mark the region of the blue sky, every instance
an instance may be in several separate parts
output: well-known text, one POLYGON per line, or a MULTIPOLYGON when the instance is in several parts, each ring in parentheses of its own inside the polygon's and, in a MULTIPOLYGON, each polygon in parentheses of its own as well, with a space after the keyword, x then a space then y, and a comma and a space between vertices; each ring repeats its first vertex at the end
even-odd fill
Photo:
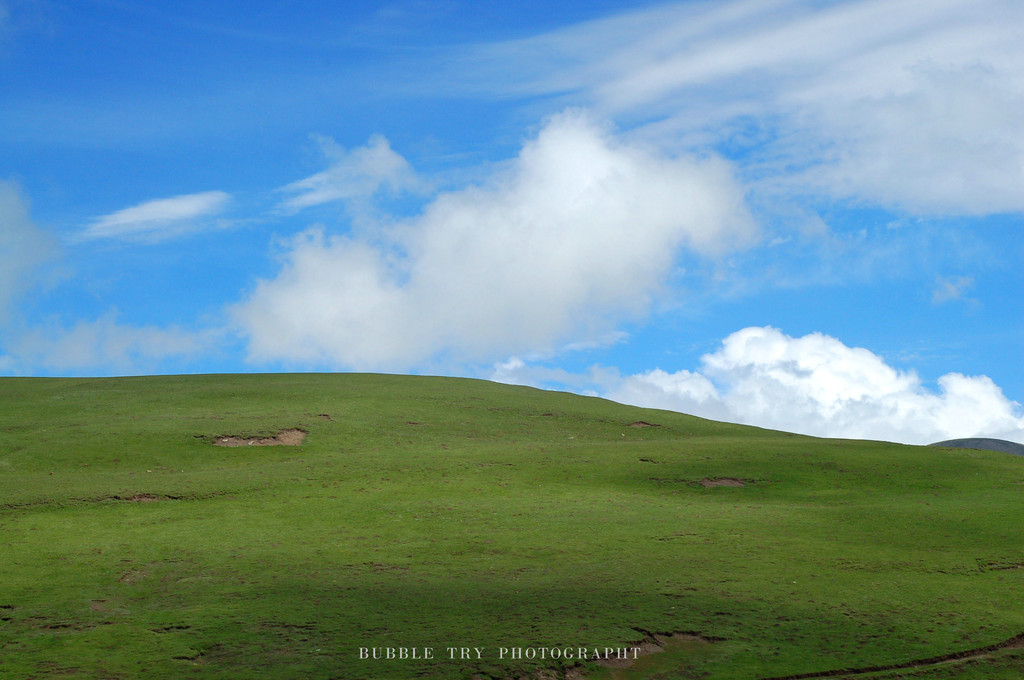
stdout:
POLYGON ((0 374, 33 376, 286 371, 376 371, 469 376, 571 391, 792 431, 921 443, 954 437, 993 436, 1024 442, 1024 62, 1024 6, 1016 0, 731 0, 720 2, 217 2, 0 0, 0 374))

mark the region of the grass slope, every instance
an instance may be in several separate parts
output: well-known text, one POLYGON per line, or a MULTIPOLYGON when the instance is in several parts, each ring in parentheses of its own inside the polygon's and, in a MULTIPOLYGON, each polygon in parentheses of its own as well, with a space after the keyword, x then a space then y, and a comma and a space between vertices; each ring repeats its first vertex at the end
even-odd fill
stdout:
MULTIPOLYGON (((624 406, 592 398, 468 380, 370 375, 241 375, 100 379, 0 379, 0 678, 491 678, 540 677, 752 679, 894 665, 990 646, 1024 632, 1024 459, 1004 454, 810 438, 624 406), (627 669, 604 669, 592 663, 498 659, 500 647, 602 647, 634 644, 650 633, 697 632, 627 669), (214 447, 218 436, 270 436, 292 427, 309 432, 301 447, 214 447), (362 660, 359 647, 434 648, 433 660, 362 660), (481 659, 448 659, 447 647, 482 647, 481 659), (701 479, 745 479, 745 486, 704 487, 701 479)), ((864 678, 1018 678, 1024 676, 1024 650, 1008 647, 957 661, 855 675, 864 678)))

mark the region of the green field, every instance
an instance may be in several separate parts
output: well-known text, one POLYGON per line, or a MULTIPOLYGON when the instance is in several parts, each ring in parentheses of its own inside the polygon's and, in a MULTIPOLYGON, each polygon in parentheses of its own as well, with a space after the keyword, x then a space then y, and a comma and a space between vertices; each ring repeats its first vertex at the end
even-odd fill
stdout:
POLYGON ((1009 642, 1024 632, 1024 458, 1005 454, 805 437, 625 406, 594 398, 460 379, 369 375, 308 374, 76 379, 0 378, 0 678, 424 678, 751 679, 796 676, 947 679, 1024 677, 1024 647, 1009 642), (608 668, 592 660, 500 658, 501 651, 640 646, 651 652, 626 668, 608 668), (270 437, 290 428, 308 433, 300 446, 216 446, 218 437, 270 437), (404 648, 433 659, 361 659, 361 650, 404 648))

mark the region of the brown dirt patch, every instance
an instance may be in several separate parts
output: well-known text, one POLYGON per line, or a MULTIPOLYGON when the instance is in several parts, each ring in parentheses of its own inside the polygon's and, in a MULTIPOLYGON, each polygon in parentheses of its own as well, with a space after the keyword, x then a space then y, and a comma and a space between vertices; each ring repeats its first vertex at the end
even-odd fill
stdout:
POLYGON ((651 427, 661 427, 661 425, 659 424, 650 423, 645 421, 635 421, 629 424, 630 427, 640 428, 651 427))
POLYGON ((130 502, 137 503, 145 503, 169 500, 179 500, 179 496, 157 495, 145 493, 137 493, 130 495, 122 495, 108 496, 100 500, 107 501, 130 502))
POLYGON ((148 570, 142 569, 133 569, 122 574, 119 579, 122 583, 134 583, 142 579, 146 578, 149 574, 148 570))
POLYGON ((634 649, 639 650, 634 653, 637 658, 664 651, 662 646, 655 641, 645 639, 640 643, 631 645, 629 648, 630 652, 627 658, 610 658, 597 660, 598 664, 604 667, 611 668, 628 668, 634 664, 635 660, 632 656, 634 649))
POLYGON ((713 487, 742 487, 748 483, 744 480, 736 478, 705 478, 700 481, 701 485, 706 488, 713 487))
POLYGON ((220 436, 215 438, 214 445, 230 447, 253 446, 300 446, 307 434, 303 429, 286 429, 271 437, 254 437, 220 436))
MULTIPOLYGON (((615 673, 619 669, 626 669, 632 667, 642 658, 695 643, 708 644, 726 641, 724 638, 704 635, 698 632, 684 631, 656 633, 642 629, 634 628, 644 636, 640 641, 629 644, 627 658, 619 658, 614 655, 609 658, 602 658, 594 659, 600 666, 611 669, 612 677, 620 677, 615 673)), ((565 676, 566 680, 587 680, 587 675, 580 666, 576 666, 567 670, 565 676)))
POLYGON ((620 659, 616 658, 602 659, 596 661, 599 665, 610 668, 627 668, 633 665, 637 659, 650 655, 663 652, 667 646, 671 646, 673 643, 688 642, 712 643, 724 641, 723 639, 704 635, 693 632, 654 633, 647 631, 638 631, 644 633, 644 639, 632 645, 630 649, 637 648, 636 660, 631 653, 628 658, 620 659))

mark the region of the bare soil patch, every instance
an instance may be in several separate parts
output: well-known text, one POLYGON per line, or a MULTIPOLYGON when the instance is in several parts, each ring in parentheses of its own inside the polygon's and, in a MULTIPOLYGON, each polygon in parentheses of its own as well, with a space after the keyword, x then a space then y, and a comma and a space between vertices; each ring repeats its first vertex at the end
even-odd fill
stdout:
POLYGON ((300 446, 307 434, 303 429, 286 429, 271 437, 252 437, 222 436, 216 437, 213 443, 217 446, 235 447, 248 446, 300 446))
POLYGON ((132 569, 122 574, 119 579, 122 583, 134 583, 148 576, 149 574, 148 570, 144 569, 132 569))
MULTIPOLYGON (((629 649, 638 649, 634 657, 632 650, 627 658, 618 658, 596 659, 597 663, 601 666, 613 669, 621 669, 628 668, 634 665, 638 659, 676 647, 681 644, 693 643, 704 644, 710 644, 724 641, 724 638, 703 635, 699 632, 685 631, 662 633, 656 633, 641 629, 635 629, 644 636, 641 641, 630 644, 629 649)), ((567 669, 565 676, 567 680, 586 680, 587 676, 579 666, 567 669)))
POLYGON ((635 421, 629 424, 630 427, 640 428, 651 427, 661 427, 661 425, 659 424, 650 423, 645 421, 635 421))
POLYGON ((98 500, 109 502, 113 501, 139 503, 145 503, 169 500, 179 500, 180 496, 158 495, 146 493, 137 493, 130 495, 118 495, 108 496, 98 500))
POLYGON ((709 636, 705 636, 698 632, 683 632, 655 633, 640 629, 635 629, 644 635, 642 640, 631 645, 638 649, 634 659, 632 654, 627 658, 621 659, 617 658, 601 659, 596 662, 603 667, 619 669, 631 667, 640 659, 646 656, 663 652, 667 649, 677 648, 681 645, 696 643, 701 644, 710 644, 723 641, 725 639, 709 636))
POLYGON ((706 488, 713 487, 719 487, 723 486, 728 487, 743 487, 748 483, 744 480, 736 478, 705 478, 700 481, 701 485, 706 488))

